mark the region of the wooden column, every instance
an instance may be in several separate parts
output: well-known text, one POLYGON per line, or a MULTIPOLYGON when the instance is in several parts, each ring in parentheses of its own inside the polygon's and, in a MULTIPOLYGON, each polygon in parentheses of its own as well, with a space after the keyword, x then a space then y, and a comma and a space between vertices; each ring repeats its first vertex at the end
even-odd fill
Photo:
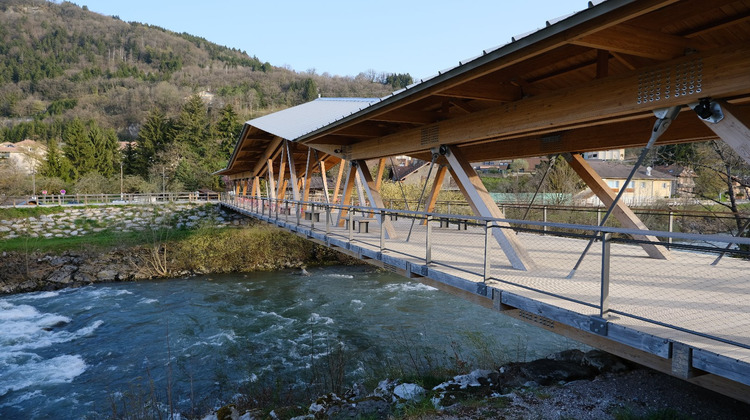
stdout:
MULTIPOLYGON (((427 200, 427 205, 425 211, 429 213, 434 211, 435 206, 438 196, 446 175, 448 169, 446 165, 439 165, 439 167, 434 180, 430 194, 427 200)), ((426 224, 426 220, 421 224, 426 224)))
POLYGON ((289 167, 290 183, 292 187, 293 200, 299 200, 299 189, 297 179, 296 168, 293 153, 292 155, 288 140, 285 143, 287 154, 287 159, 289 167))
POLYGON ((308 148, 307 160, 305 170, 304 186, 303 201, 307 202, 309 199, 309 195, 311 184, 311 175, 310 166, 311 150, 312 149, 308 148))
MULTIPOLYGON (((341 202, 340 201, 341 207, 337 220, 337 226, 343 226, 344 219, 348 214, 348 210, 345 206, 349 206, 352 196, 352 192, 354 187, 357 171, 350 165, 347 174, 346 180, 344 186, 341 202)), ((344 161, 342 160, 341 164, 343 165, 344 161)))
POLYGON ((277 186, 278 188, 276 192, 276 197, 283 200, 282 193, 282 185, 286 188, 286 183, 284 182, 285 178, 285 146, 286 141, 285 140, 283 146, 282 144, 280 164, 278 176, 278 182, 277 186))
POLYGON ((240 182, 242 183, 242 196, 246 196, 247 192, 247 188, 249 181, 249 179, 244 179, 240 182))
POLYGON ((288 185, 289 180, 287 179, 283 179, 278 182, 280 193, 276 195, 279 200, 285 200, 286 196, 286 193, 288 185))
POLYGON ((268 194, 270 199, 276 199, 276 193, 275 189, 276 189, 274 176, 273 169, 273 163, 272 159, 268 159, 267 164, 268 186, 268 194))
POLYGON ((322 178, 322 182, 325 200, 326 203, 330 203, 330 198, 328 188, 326 173, 326 168, 324 160, 319 162, 320 168, 320 170, 322 178))
MULTIPOLYGON (((570 165, 592 191, 602 202, 606 206, 611 206, 615 199, 616 195, 612 190, 583 158, 581 154, 569 154, 562 154, 570 165)), ((612 215, 626 228, 644 230, 648 230, 645 224, 634 214, 632 210, 620 200, 612 211, 612 215)), ((650 257, 658 259, 669 259, 669 252, 665 247, 648 243, 640 244, 650 257)), ((633 239, 652 242, 659 242, 656 237, 649 235, 633 235, 633 239)))
POLYGON ((340 186, 342 177, 346 163, 346 161, 342 159, 339 163, 339 168, 334 188, 332 202, 334 203, 338 203, 339 191, 340 186))
POLYGON ((256 198, 260 198, 260 177, 256 176, 254 178, 253 176, 252 195, 256 198))
MULTIPOLYGON (((469 203, 473 203, 472 207, 480 217, 504 218, 503 213, 497 206, 487 190, 474 170, 457 147, 449 146, 449 152, 446 156, 455 176, 456 182, 464 187, 461 189, 469 203)), ((533 269, 534 265, 528 253, 518 239, 514 231, 504 222, 496 222, 492 224, 497 227, 492 229, 493 235, 511 264, 513 268, 527 271, 533 269)))
POLYGON ((724 116, 722 120, 717 123, 712 123, 705 120, 706 125, 736 152, 741 157, 748 163, 750 163, 750 127, 750 119, 747 112, 743 113, 740 107, 726 103, 725 101, 718 101, 724 116))
POLYGON ((384 158, 379 159, 378 168, 377 178, 375 181, 375 190, 379 192, 380 192, 381 185, 384 171, 385 167, 386 159, 384 158))
MULTIPOLYGON (((377 182, 373 180, 365 160, 357 160, 357 168, 360 176, 364 181, 364 188, 370 201, 372 207, 385 208, 382 198, 378 189, 376 188, 377 182)), ((396 239, 397 235, 395 230, 389 217, 386 217, 379 221, 384 228, 387 239, 396 239)))

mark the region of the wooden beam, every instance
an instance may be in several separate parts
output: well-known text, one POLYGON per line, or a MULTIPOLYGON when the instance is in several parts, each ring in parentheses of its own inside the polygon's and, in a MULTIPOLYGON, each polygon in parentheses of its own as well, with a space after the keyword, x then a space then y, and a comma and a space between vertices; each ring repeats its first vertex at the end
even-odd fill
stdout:
MULTIPOLYGON (((369 141, 365 141, 346 146, 314 145, 318 149, 348 159, 368 159, 391 155, 406 154, 426 150, 441 144, 457 144, 512 135, 530 134, 538 130, 563 129, 566 125, 592 123, 600 124, 606 119, 634 115, 655 109, 685 104, 707 96, 718 98, 741 95, 750 93, 750 85, 747 81, 747 70, 750 66, 750 45, 736 45, 706 54, 695 54, 652 67, 605 78, 593 80, 580 86, 547 93, 415 129, 410 129, 369 141), (653 78, 660 74, 671 74, 671 80, 675 81, 678 73, 685 77, 681 72, 692 67, 701 68, 701 89, 674 96, 676 86, 672 86, 672 93, 668 98, 664 95, 654 97, 654 102, 642 99, 650 94, 650 87, 643 83, 644 78, 653 78), (643 98, 638 100, 639 92, 643 98)), ((666 85, 666 79, 659 82, 666 85)))
POLYGON ((338 203, 339 191, 343 173, 344 173, 344 168, 346 165, 346 161, 342 159, 339 163, 339 167, 337 175, 333 192, 333 196, 332 203, 338 203))
POLYGON ((439 121, 440 117, 438 113, 402 109, 398 109, 393 111, 375 116, 370 120, 374 121, 378 121, 400 123, 423 124, 427 124, 439 121))
POLYGON ((299 187, 297 187, 297 167, 294 161, 294 155, 291 151, 288 140, 283 142, 286 143, 287 159, 289 163, 289 180, 292 185, 292 199, 298 202, 299 198, 299 187))
POLYGON ((279 137, 274 137, 269 144, 264 150, 262 155, 254 167, 252 171, 252 176, 256 176, 260 175, 262 170, 266 165, 270 161, 267 159, 271 158, 274 153, 281 143, 283 139, 279 137))
POLYGON ((609 66, 609 55, 610 57, 609 51, 601 49, 597 51, 597 67, 596 78, 599 79, 604 78, 608 76, 609 66))
POLYGON ((278 188, 276 192, 276 197, 283 201, 285 194, 286 181, 285 183, 285 150, 288 150, 287 143, 285 139, 281 148, 281 155, 279 167, 278 180, 278 188))
MULTIPOLYGON (((601 200, 604 205, 608 207, 612 205, 616 196, 612 190, 583 158, 581 154, 564 154, 565 159, 596 196, 601 200)), ((647 226, 639 219, 632 210, 620 200, 616 204, 612 213, 623 226, 630 229, 649 230, 647 226)), ((659 242, 657 238, 651 235, 633 235, 633 239, 640 241, 645 241, 651 243, 642 243, 641 246, 647 253, 650 257, 658 259, 669 259, 669 251, 663 246, 653 244, 659 242)))
POLYGON ((350 205, 357 172, 350 163, 348 170, 346 180, 344 186, 341 203, 340 202, 341 208, 338 215, 336 224, 339 226, 344 226, 345 219, 348 214, 348 210, 347 206, 350 205))
POLYGON ((324 160, 319 161, 320 169, 320 173, 321 171, 323 190, 326 204, 330 203, 330 197, 328 189, 328 183, 326 173, 326 165, 324 160))
MULTIPOLYGON (((643 118, 610 124, 590 126, 559 132, 553 130, 549 133, 527 137, 522 137, 475 143, 460 147, 470 162, 490 160, 532 157, 569 152, 585 152, 621 148, 642 147, 648 142, 648 133, 653 127, 653 114, 646 114, 643 118)), ((713 140, 719 137, 695 117, 687 115, 674 120, 667 131, 657 140, 656 145, 660 145, 713 140)), ((428 154, 424 153, 419 159, 429 159, 428 154)))
POLYGON ((459 86, 444 90, 438 93, 439 96, 445 96, 458 98, 473 99, 507 102, 515 101, 521 99, 522 95, 522 89, 518 86, 505 83, 487 83, 480 80, 476 80, 465 83, 459 86))
POLYGON ((638 56, 661 60, 667 60, 682 56, 689 50, 703 50, 706 46, 694 40, 657 31, 651 31, 641 27, 637 27, 625 24, 615 26, 604 29, 596 33, 588 35, 572 41, 572 44, 638 56))
POLYGON ((380 160, 379 158, 378 169, 377 178, 375 182, 375 186, 374 187, 375 191, 380 192, 382 180, 385 168, 386 159, 385 158, 381 158, 380 160))
MULTIPOLYGON (((356 162, 360 178, 364 181, 364 188, 372 207, 381 208, 385 208, 385 206, 379 191, 376 187, 376 182, 373 180, 365 160, 356 162)), ((385 231, 386 237, 388 239, 397 239, 397 235, 395 230, 389 217, 380 217, 378 214, 379 222, 385 231)))
MULTIPOLYGON (((446 165, 439 165, 430 193, 427 199, 427 205, 425 209, 426 212, 429 213, 434 211, 436 203, 438 196, 443 184, 447 170, 448 169, 446 165)), ((427 223, 427 219, 422 222, 423 225, 427 223)))
POLYGON ((256 176, 257 177, 253 177, 252 194, 256 199, 260 198, 260 178, 256 176))
POLYGON ((704 120, 705 125, 710 129, 726 143, 741 157, 748 163, 750 163, 750 117, 747 112, 743 113, 740 107, 730 104, 725 101, 718 101, 724 116, 722 120, 717 123, 712 123, 704 120))
POLYGON ((267 163, 268 186, 268 193, 270 198, 274 200, 276 199, 275 182, 273 170, 273 161, 269 159, 267 163))
POLYGON ((310 163, 311 153, 312 149, 308 148, 308 152, 305 170, 305 175, 304 190, 303 197, 302 201, 306 202, 309 200, 309 196, 311 184, 311 178, 310 163))
MULTIPOLYGON (((457 177, 456 182, 463 185, 462 191, 466 191, 466 200, 475 205, 471 206, 478 211, 477 216, 503 219, 504 215, 492 198, 479 177, 457 147, 451 145, 446 158, 457 177)), ((493 222, 492 233, 508 259, 513 268, 527 271, 535 267, 528 253, 519 241, 507 222, 493 222)))

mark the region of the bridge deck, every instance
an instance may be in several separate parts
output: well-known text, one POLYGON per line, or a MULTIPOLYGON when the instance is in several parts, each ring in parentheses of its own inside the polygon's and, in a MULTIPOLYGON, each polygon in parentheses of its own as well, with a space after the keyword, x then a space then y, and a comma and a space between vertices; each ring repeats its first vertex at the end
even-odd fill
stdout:
MULTIPOLYGON (((326 222, 315 223, 292 216, 262 216, 245 208, 224 203, 228 207, 267 221, 328 245, 348 250, 350 254, 380 262, 383 266, 413 277, 423 277, 448 286, 498 309, 520 309, 522 318, 542 317, 589 334, 599 327, 602 255, 601 243, 595 243, 573 277, 567 278, 586 245, 588 240, 520 232, 518 236, 537 266, 528 272, 512 269, 496 241, 490 240, 490 277, 484 284, 484 253, 485 235, 483 226, 439 227, 435 221, 430 233, 432 263, 425 264, 427 228, 423 225, 403 217, 393 222, 398 238, 385 240, 383 253, 380 248, 380 229, 377 219, 372 219, 369 234, 330 225, 326 234, 326 222)), ((708 372, 733 381, 741 399, 750 389, 750 262, 725 256, 717 266, 710 265, 716 258, 715 254, 672 250, 670 260, 653 260, 636 244, 611 243, 609 303, 610 313, 604 317, 605 330, 595 334, 614 343, 631 347, 668 361, 673 373, 686 378, 708 372)))

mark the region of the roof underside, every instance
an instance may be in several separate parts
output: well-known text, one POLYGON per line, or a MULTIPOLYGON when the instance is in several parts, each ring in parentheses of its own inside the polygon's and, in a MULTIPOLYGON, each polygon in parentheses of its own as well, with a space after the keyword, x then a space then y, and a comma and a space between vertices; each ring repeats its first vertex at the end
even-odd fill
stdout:
POLYGON ((245 127, 228 168, 221 172, 235 177, 261 175, 266 159, 279 156, 279 137, 293 140, 295 164, 308 153, 301 144, 317 149, 323 159, 370 159, 404 154, 430 161, 431 149, 444 144, 457 146, 470 162, 549 155, 564 152, 584 152, 645 145, 655 119, 652 110, 683 105, 683 111, 656 144, 665 144, 716 139, 716 135, 685 106, 704 97, 728 101, 743 120, 750 115, 750 48, 750 0, 609 0, 588 8, 496 49, 485 51, 478 57, 380 100, 368 100, 342 112, 334 112, 318 119, 316 109, 305 109, 307 104, 251 121, 245 127))
MULTIPOLYGON (((741 105, 748 102, 750 84, 750 0, 648 0, 628 1, 609 0, 578 13, 439 75, 386 98, 361 111, 300 137, 297 141, 346 159, 366 159, 403 154, 429 161, 430 149, 441 144, 457 144, 469 161, 530 157, 562 152, 579 152, 645 145, 654 121, 652 110, 695 102, 706 95, 741 105)), ((661 140, 661 144, 713 139, 717 136, 692 114, 677 119, 661 140)))

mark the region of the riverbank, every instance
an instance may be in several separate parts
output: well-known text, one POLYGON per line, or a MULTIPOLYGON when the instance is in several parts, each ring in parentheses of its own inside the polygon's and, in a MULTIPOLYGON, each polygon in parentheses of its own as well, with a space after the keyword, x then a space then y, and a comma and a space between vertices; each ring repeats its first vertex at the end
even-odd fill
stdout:
MULTIPOLYGON (((213 273, 268 271, 328 264, 361 264, 359 262, 332 250, 315 244, 273 227, 244 221, 240 228, 212 225, 205 225, 192 229, 151 229, 137 233, 105 231, 87 236, 78 236, 71 249, 68 243, 63 249, 51 250, 5 251, 1 253, 3 269, 0 273, 0 295, 38 291, 49 291, 104 282, 136 281, 150 279, 163 279, 213 273), (101 239, 106 245, 96 246, 93 237, 101 239)), ((56 239, 39 239, 44 242, 56 239)))
POLYGON ((307 406, 280 406, 247 409, 243 407, 254 397, 243 397, 237 403, 224 407, 202 420, 245 420, 271 418, 288 419, 337 419, 360 418, 383 419, 531 419, 607 419, 620 420, 643 419, 746 419, 750 414, 750 406, 661 373, 641 367, 596 349, 585 353, 578 350, 568 350, 526 363, 510 363, 493 370, 479 370, 457 376, 426 389, 424 383, 384 379, 369 393, 360 384, 338 395, 330 394, 319 397, 307 406))

